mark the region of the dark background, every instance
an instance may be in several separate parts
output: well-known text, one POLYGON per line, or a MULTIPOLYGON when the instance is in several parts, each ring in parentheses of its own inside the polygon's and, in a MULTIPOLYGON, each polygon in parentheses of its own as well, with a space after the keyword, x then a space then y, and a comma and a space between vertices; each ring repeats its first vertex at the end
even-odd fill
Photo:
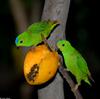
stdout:
MULTIPOLYGON (((66 38, 71 42, 73 46, 81 52, 87 62, 93 78, 95 81, 95 83, 91 82, 92 83, 92 87, 88 86, 86 83, 82 82, 82 84, 79 88, 84 98, 85 99, 99 99, 100 97, 99 93, 100 83, 99 76, 100 78, 100 67, 99 65, 100 61, 100 57, 99 55, 100 51, 99 42, 100 38, 99 33, 100 33, 99 26, 99 5, 96 0, 72 0, 70 4, 70 6, 67 23, 66 28, 66 38)), ((15 40, 17 33, 16 25, 10 8, 9 0, 0 0, 0 98, 3 97, 9 97, 12 99, 28 99, 22 96, 26 95, 27 97, 31 92, 30 97, 30 99, 37 96, 36 91, 33 92, 33 90, 32 86, 28 85, 25 80, 22 69, 24 67, 17 67, 15 59, 16 60, 17 58, 20 65, 20 59, 19 61, 20 55, 18 58, 16 54, 18 54, 16 48, 15 44, 15 40), (29 90, 29 93, 26 91, 29 90)), ((30 8, 30 2, 27 1, 29 0, 22 0, 26 5, 27 16, 29 16, 30 8)), ((70 95, 72 94, 67 94, 66 91, 67 85, 66 87, 66 82, 64 83, 65 87, 65 97, 70 99, 70 95)), ((43 3, 45 1, 41 0, 43 1, 39 3, 43 3)))

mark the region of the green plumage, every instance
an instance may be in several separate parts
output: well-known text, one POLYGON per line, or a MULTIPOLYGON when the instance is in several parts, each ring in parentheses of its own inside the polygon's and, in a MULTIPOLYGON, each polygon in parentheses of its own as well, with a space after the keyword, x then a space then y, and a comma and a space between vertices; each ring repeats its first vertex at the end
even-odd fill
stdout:
POLYGON ((50 21, 43 21, 35 23, 28 27, 25 32, 24 32, 19 35, 18 36, 15 41, 16 46, 33 46, 31 45, 35 46, 43 41, 43 39, 41 35, 43 35, 45 39, 46 38, 47 38, 51 32, 54 28, 54 27, 58 25, 58 22, 56 21, 52 21, 48 20, 50 21))
POLYGON ((88 77, 91 77, 91 75, 87 66, 87 64, 85 60, 79 52, 73 47, 72 46, 69 41, 65 40, 61 40, 57 42, 57 45, 61 52, 62 52, 66 66, 67 70, 71 72, 76 78, 77 84, 78 86, 77 87, 80 85, 82 80, 83 80, 90 85, 91 85, 89 81, 88 77))

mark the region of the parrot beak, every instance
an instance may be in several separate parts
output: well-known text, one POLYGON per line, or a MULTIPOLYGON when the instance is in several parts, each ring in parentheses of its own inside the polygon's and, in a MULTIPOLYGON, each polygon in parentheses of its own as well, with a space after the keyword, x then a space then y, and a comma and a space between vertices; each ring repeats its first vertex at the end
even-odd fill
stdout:
POLYGON ((22 49, 24 47, 21 46, 17 46, 17 49, 22 49))
POLYGON ((17 47, 18 50, 20 47, 17 47))
POLYGON ((23 47, 19 46, 18 45, 17 49, 21 49, 23 47))

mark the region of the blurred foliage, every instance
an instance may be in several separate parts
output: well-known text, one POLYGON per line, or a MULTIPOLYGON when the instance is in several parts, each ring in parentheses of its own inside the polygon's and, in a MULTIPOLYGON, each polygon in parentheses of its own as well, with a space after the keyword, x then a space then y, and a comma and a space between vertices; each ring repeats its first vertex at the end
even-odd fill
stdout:
POLYGON ((8 2, 9 4, 8 0, 0 0, 0 13, 5 14, 9 14, 8 8, 9 10, 8 2))
POLYGON ((32 7, 32 1, 36 1, 34 0, 22 0, 22 2, 24 2, 26 6, 26 7, 30 8, 31 5, 32 7))

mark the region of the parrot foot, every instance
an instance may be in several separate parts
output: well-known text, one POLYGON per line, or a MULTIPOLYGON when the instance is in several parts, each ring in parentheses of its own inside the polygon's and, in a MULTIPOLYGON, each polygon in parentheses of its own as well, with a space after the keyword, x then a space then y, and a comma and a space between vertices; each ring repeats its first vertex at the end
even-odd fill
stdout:
POLYGON ((49 45, 47 41, 47 40, 43 34, 41 34, 42 39, 44 43, 48 48, 52 53, 54 51, 49 45))
POLYGON ((66 71, 69 72, 70 71, 67 67, 66 71))
POLYGON ((79 86, 77 83, 74 88, 75 92, 78 88, 79 86))
POLYGON ((74 88, 72 88, 73 93, 74 92, 78 89, 79 85, 80 84, 76 84, 74 88))

